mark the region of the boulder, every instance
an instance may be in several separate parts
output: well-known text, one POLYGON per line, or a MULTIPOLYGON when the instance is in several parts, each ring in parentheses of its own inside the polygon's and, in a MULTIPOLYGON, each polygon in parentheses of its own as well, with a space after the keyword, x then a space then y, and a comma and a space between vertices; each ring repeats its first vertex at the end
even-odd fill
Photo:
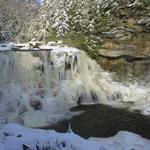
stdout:
POLYGON ((41 110, 42 109, 42 105, 40 101, 38 100, 34 100, 30 101, 31 108, 32 106, 34 109, 35 110, 41 110))

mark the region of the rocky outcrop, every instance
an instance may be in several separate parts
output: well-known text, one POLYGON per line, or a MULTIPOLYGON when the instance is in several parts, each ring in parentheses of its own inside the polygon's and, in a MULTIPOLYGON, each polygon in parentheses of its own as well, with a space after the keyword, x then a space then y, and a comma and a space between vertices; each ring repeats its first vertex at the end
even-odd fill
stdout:
POLYGON ((143 57, 139 56, 139 57, 128 55, 120 55, 116 57, 112 56, 101 55, 98 61, 104 69, 109 71, 112 72, 116 73, 116 78, 120 80, 124 79, 129 80, 134 78, 135 79, 143 79, 147 81, 148 81, 148 78, 150 70, 150 57, 143 57))
POLYGON ((149 33, 139 33, 139 35, 135 35, 131 34, 131 36, 134 36, 130 39, 128 39, 128 33, 123 35, 122 33, 117 33, 117 39, 118 37, 118 35, 121 35, 122 38, 118 39, 117 40, 116 37, 113 37, 113 39, 109 38, 104 41, 104 45, 103 43, 98 50, 98 61, 101 66, 105 69, 112 72, 117 72, 117 76, 118 75, 121 77, 127 77, 131 76, 138 77, 145 77, 149 75, 150 69, 150 45, 149 41, 150 37, 149 33), (126 40, 121 40, 124 39, 126 40))
POLYGON ((121 26, 120 27, 116 27, 112 29, 107 32, 103 32, 103 40, 97 52, 98 52, 98 61, 102 66, 105 69, 112 72, 117 72, 117 75, 119 75, 119 78, 130 77, 141 78, 143 79, 148 78, 150 70, 150 42, 149 44, 150 38, 150 14, 146 13, 150 8, 148 5, 146 9, 140 12, 134 8, 130 9, 126 9, 126 12, 122 13, 125 15, 120 18, 121 22, 121 26), (134 14, 130 13, 134 10, 134 14))
POLYGON ((32 106, 34 110, 42 110, 42 105, 40 101, 41 100, 33 100, 30 102, 31 108, 32 106))

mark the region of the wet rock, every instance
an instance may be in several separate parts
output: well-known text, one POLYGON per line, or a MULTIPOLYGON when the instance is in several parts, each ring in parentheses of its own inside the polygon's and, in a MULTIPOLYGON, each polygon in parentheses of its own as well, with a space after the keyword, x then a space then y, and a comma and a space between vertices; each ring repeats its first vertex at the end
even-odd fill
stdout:
MULTIPOLYGON (((41 89, 35 94, 38 96, 40 96, 40 98, 44 98, 45 94, 45 91, 42 89, 41 89)), ((44 86, 44 84, 43 83, 39 83, 39 88, 43 88, 44 86)))
POLYGON ((22 146, 23 150, 31 150, 29 147, 23 144, 22 146))
POLYGON ((122 27, 120 28, 114 28, 108 32, 103 33, 106 37, 111 38, 115 38, 117 40, 122 41, 129 40, 133 37, 132 36, 131 32, 135 32, 133 30, 122 27))
POLYGON ((39 48, 42 44, 42 42, 29 42, 30 49, 31 48, 39 48))
POLYGON ((117 92, 113 92, 115 93, 111 96, 113 96, 113 100, 120 100, 121 101, 123 99, 121 93, 119 91, 115 91, 117 92))
POLYGON ((98 102, 98 98, 96 93, 97 92, 91 91, 90 92, 93 102, 98 102))
POLYGON ((22 106, 21 108, 20 106, 19 113, 20 115, 26 112, 28 111, 26 110, 28 110, 26 106, 22 106))
POLYGON ((22 137, 22 135, 20 134, 15 137, 22 137))
POLYGON ((44 66, 42 65, 38 66, 36 66, 35 69, 38 70, 43 73, 44 71, 44 66))
POLYGON ((7 118, 5 117, 0 117, 0 124, 4 124, 7 123, 7 118))
POLYGON ((82 101, 81 97, 79 97, 77 102, 77 106, 81 105, 81 101, 82 101))
POLYGON ((40 101, 38 100, 34 100, 30 102, 31 107, 35 108, 33 109, 36 110, 41 110, 42 109, 42 105, 40 101))
POLYGON ((3 91, 0 91, 0 99, 2 99, 3 95, 3 91))
POLYGON ((55 98, 57 96, 59 92, 55 90, 55 91, 52 92, 52 94, 55 98))

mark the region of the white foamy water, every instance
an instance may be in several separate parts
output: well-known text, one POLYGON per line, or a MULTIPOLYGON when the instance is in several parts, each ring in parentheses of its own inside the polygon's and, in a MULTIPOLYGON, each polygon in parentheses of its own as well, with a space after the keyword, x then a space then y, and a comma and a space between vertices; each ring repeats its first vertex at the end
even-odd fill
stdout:
POLYGON ((95 103, 101 103, 118 107, 125 107, 131 109, 136 109, 147 115, 150 115, 150 88, 139 86, 135 84, 126 86, 112 80, 111 75, 100 67, 95 61, 90 59, 84 52, 74 48, 68 47, 46 47, 46 51, 41 50, 39 51, 6 51, 0 52, 0 103, 1 101, 0 110, 0 123, 18 122, 23 124, 26 126, 35 127, 49 124, 49 123, 57 121, 67 116, 72 116, 73 114, 68 111, 70 107, 75 106, 80 103, 88 104, 95 103))

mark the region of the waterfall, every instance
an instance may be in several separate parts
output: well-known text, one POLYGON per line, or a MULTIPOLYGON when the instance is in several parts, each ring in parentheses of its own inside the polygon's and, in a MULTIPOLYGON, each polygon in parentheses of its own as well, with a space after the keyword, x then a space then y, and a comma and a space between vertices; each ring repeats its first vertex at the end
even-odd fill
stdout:
POLYGON ((126 86, 120 83, 113 81, 111 74, 105 71, 93 60, 88 57, 84 52, 74 48, 68 47, 53 47, 53 50, 25 51, 6 51, 0 52, 0 103, 1 101, 0 110, 0 124, 4 123, 13 122, 18 122, 23 124, 26 126, 31 126, 33 127, 48 124, 51 120, 55 120, 55 117, 62 118, 68 114, 69 107, 75 106, 82 103, 82 104, 101 103, 118 107, 126 107, 126 108, 139 110, 145 114, 150 114, 150 89, 145 87, 141 87, 138 85, 130 85, 126 86))
POLYGON ((90 86, 91 80, 90 71, 88 61, 87 61, 85 53, 81 53, 81 55, 79 56, 81 56, 79 61, 81 62, 79 64, 80 68, 81 80, 84 86, 85 92, 85 97, 82 99, 85 100, 86 98, 87 102, 91 102, 92 100, 91 93, 90 92, 90 88, 91 84, 90 86))
POLYGON ((49 94, 50 92, 50 79, 49 74, 50 76, 49 69, 49 68, 47 56, 47 52, 46 51, 43 53, 44 61, 44 65, 45 79, 45 84, 46 96, 51 95, 49 94))

